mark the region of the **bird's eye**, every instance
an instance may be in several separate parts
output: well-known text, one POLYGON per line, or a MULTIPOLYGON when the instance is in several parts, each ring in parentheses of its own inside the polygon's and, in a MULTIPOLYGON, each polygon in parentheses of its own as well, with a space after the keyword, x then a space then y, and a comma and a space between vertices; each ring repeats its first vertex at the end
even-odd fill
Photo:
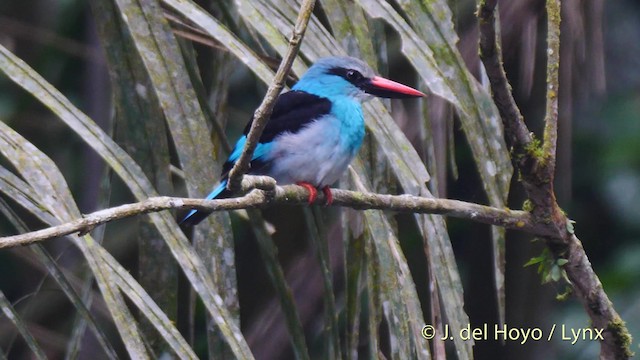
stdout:
POLYGON ((352 81, 357 81, 361 79, 362 78, 362 74, 355 70, 349 70, 346 72, 346 76, 347 80, 352 81))

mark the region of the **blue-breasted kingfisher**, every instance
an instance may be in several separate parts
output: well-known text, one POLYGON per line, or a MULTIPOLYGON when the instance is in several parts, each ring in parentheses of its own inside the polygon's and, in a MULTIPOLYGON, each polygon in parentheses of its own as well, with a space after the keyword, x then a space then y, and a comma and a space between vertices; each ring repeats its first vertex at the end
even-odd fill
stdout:
MULTIPOLYGON (((322 189, 328 206, 333 200, 329 186, 337 182, 361 147, 365 132, 363 112, 361 104, 374 96, 385 98, 409 98, 425 96, 422 92, 379 76, 363 61, 350 57, 327 57, 317 60, 292 88, 292 90, 281 94, 276 101, 270 118, 260 138, 251 160, 249 174, 271 176, 280 185, 297 184, 308 189, 310 205, 317 199, 317 189, 322 189)), ((227 188, 227 175, 240 156, 243 150, 251 124, 250 121, 224 165, 221 183, 205 198, 210 199, 230 197, 231 193, 227 188)), ((194 226, 211 213, 193 209, 180 223, 194 226)))

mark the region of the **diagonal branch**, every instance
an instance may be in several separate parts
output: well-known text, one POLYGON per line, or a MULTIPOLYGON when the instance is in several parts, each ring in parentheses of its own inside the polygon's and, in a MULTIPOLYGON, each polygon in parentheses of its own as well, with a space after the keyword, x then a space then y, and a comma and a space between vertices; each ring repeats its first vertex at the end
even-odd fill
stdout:
POLYGON ((261 135, 271 115, 273 108, 278 97, 284 86, 285 81, 300 47, 305 32, 315 4, 315 0, 305 0, 302 5, 289 42, 289 47, 276 73, 273 81, 270 85, 263 101, 254 114, 253 121, 245 143, 244 148, 239 158, 229 173, 229 178, 227 187, 232 191, 237 191, 240 186, 241 178, 249 169, 250 162, 261 135))
POLYGON ((533 140, 532 134, 528 129, 511 93, 511 88, 508 82, 503 66, 500 42, 495 24, 497 11, 497 0, 485 0, 480 2, 478 9, 479 24, 480 32, 480 57, 483 63, 493 91, 493 97, 502 119, 505 129, 505 133, 508 146, 514 148, 516 155, 524 155, 527 147, 533 140))
POLYGON ((576 296, 582 304, 591 320, 592 326, 603 331, 603 338, 599 339, 601 344, 600 357, 604 359, 628 359, 633 355, 630 349, 631 337, 626 326, 615 310, 592 267, 580 241, 568 227, 569 219, 557 204, 553 187, 556 151, 558 111, 558 75, 560 56, 560 0, 547 0, 548 31, 547 94, 547 103, 542 148, 529 132, 515 103, 503 68, 496 25, 496 8, 497 0, 481 0, 478 9, 480 33, 480 53, 490 81, 495 103, 499 110, 505 127, 505 136, 513 152, 513 159, 520 173, 520 179, 532 205, 531 218, 535 225, 545 227, 548 235, 543 235, 545 242, 556 258, 566 259, 567 263, 563 268, 566 272, 576 296))
POLYGON ((547 0, 547 21, 548 25, 547 44, 547 83, 545 124, 543 138, 543 152, 545 168, 546 173, 550 182, 553 181, 555 170, 556 159, 558 120, 559 69, 560 65, 560 24, 561 20, 560 11, 560 0, 547 0))
MULTIPOLYGON (((276 186, 275 181, 269 177, 259 176, 245 176, 241 183, 241 191, 249 193, 241 197, 213 200, 167 197, 153 197, 141 202, 123 205, 94 212, 74 221, 28 233, 0 238, 0 248, 20 246, 44 240, 76 233, 86 233, 101 224, 137 215, 173 209, 184 209, 195 208, 203 210, 218 211, 267 207, 275 205, 306 205, 309 197, 306 189, 296 185, 276 186)), ((550 235, 544 228, 534 223, 529 212, 506 209, 502 209, 456 200, 430 198, 408 195, 387 195, 332 189, 334 206, 348 207, 362 210, 375 209, 405 212, 439 214, 525 231, 542 236, 550 235)), ((316 200, 320 203, 325 203, 322 195, 316 200)))

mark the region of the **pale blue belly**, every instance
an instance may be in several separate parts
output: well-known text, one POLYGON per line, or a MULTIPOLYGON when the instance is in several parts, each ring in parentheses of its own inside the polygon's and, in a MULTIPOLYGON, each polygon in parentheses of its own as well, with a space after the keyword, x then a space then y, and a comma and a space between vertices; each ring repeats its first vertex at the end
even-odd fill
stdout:
POLYGON ((281 135, 274 141, 269 158, 271 164, 268 174, 276 179, 279 184, 290 184, 298 182, 307 182, 319 187, 332 185, 341 177, 356 154, 361 144, 364 133, 364 125, 361 118, 353 124, 345 127, 343 122, 332 115, 328 115, 310 124, 295 134, 287 133, 281 135))

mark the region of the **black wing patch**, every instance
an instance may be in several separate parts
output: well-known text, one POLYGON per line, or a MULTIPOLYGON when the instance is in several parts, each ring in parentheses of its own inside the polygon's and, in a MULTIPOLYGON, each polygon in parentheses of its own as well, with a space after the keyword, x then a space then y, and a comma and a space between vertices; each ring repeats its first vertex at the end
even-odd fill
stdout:
MULTIPOLYGON (((308 124, 322 116, 329 114, 331 110, 331 103, 329 99, 311 94, 303 91, 290 91, 280 95, 276 101, 271 117, 266 126, 260 138, 260 143, 268 143, 283 132, 295 133, 308 124)), ((251 168, 250 173, 255 174, 265 174, 268 170, 268 165, 258 158, 251 161, 251 168)), ((222 174, 227 174, 233 166, 232 162, 227 161, 223 166, 222 174)), ((250 129, 253 119, 245 127, 243 134, 247 135, 250 129)))
MULTIPOLYGON (((329 99, 311 94, 303 91, 290 91, 280 95, 277 100, 270 119, 263 132, 260 139, 260 143, 267 143, 271 141, 280 134, 286 131, 295 133, 306 125, 324 115, 329 114, 331 107, 331 103, 329 99)), ((253 120, 247 124, 244 130, 244 134, 247 135, 253 120)))

